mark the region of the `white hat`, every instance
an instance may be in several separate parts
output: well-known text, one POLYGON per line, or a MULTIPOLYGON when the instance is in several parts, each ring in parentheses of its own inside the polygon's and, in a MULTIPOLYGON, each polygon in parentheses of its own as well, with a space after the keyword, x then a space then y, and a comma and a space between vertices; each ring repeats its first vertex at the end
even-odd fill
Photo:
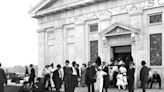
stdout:
POLYGON ((100 70, 104 69, 100 66, 100 67, 97 68, 100 70))

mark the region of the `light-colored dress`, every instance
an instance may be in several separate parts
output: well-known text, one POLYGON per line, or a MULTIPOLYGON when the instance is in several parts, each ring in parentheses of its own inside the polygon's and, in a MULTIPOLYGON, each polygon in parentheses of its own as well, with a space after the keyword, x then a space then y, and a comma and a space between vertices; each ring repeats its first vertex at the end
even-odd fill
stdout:
POLYGON ((127 71, 128 70, 124 67, 122 65, 119 69, 119 70, 123 75, 123 79, 124 85, 127 85, 128 84, 127 79, 127 75, 126 77, 127 71))
POLYGON ((50 74, 50 79, 51 87, 55 88, 53 87, 55 87, 54 83, 52 79, 53 73, 55 70, 54 68, 50 67, 51 75, 50 74))
POLYGON ((116 83, 117 86, 124 85, 123 79, 123 75, 121 74, 117 74, 117 85, 116 83))
POLYGON ((97 76, 95 84, 95 90, 99 90, 97 91, 102 92, 103 88, 103 76, 106 75, 107 75, 107 73, 101 70, 102 71, 97 71, 97 75, 96 73, 97 76))

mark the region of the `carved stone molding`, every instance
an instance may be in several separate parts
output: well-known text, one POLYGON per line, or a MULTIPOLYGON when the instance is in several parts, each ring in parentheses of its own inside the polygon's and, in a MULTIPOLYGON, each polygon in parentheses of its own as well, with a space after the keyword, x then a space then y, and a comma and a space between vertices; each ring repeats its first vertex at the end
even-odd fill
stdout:
POLYGON ((83 21, 75 21, 75 26, 80 26, 85 24, 85 22, 83 21))
POLYGON ((45 29, 37 29, 37 33, 44 33, 45 31, 45 29))
POLYGON ((143 13, 143 9, 134 9, 130 11, 129 10, 129 15, 132 16, 142 15, 143 13))
POLYGON ((62 29, 63 29, 63 25, 59 25, 61 26, 58 26, 54 28, 55 30, 62 29))

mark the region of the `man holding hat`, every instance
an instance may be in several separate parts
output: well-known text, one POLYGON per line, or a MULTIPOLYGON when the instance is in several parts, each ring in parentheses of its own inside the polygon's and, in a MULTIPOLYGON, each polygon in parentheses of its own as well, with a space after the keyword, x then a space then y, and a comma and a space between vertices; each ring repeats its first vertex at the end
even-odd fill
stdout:
POLYGON ((149 76, 148 72, 149 74, 149 69, 146 65, 145 67, 146 63, 147 62, 143 61, 141 63, 142 67, 140 73, 140 75, 141 87, 143 91, 144 92, 146 92, 146 86, 148 79, 148 74, 149 76))

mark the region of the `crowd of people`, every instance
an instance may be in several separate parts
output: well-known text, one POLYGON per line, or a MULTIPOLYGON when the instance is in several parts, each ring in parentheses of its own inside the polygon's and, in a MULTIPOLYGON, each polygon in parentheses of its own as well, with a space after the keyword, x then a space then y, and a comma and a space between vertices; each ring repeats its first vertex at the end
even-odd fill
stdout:
POLYGON ((124 90, 127 89, 128 82, 129 78, 131 82, 131 87, 128 88, 133 89, 134 77, 134 72, 135 70, 133 62, 130 62, 130 64, 128 66, 130 66, 129 68, 127 71, 127 65, 126 65, 124 61, 120 59, 114 61, 113 60, 111 64, 107 64, 106 62, 101 62, 101 58, 99 57, 98 56, 95 62, 90 62, 89 60, 88 64, 82 64, 82 67, 79 67, 79 64, 76 63, 76 61, 73 61, 71 65, 69 60, 66 60, 65 62, 65 66, 63 67, 62 68, 60 64, 57 64, 56 69, 55 71, 53 62, 51 65, 46 65, 44 69, 43 70, 41 79, 38 79, 38 82, 42 83, 42 85, 40 88, 43 90, 51 90, 54 88, 56 88, 56 92, 59 92, 63 83, 65 92, 74 92, 75 88, 80 86, 83 87, 88 87, 88 92, 93 92, 97 91, 101 92, 104 90, 107 92, 107 89, 110 87, 118 87, 119 90, 124 89, 124 90), (130 73, 128 73, 128 71, 129 70, 130 73))
MULTIPOLYGON (((36 76, 35 73, 35 68, 34 70, 32 63, 30 66, 30 72, 28 72, 28 68, 26 67, 24 82, 22 86, 21 88, 20 86, 19 92, 45 92, 54 88, 56 89, 56 92, 60 92, 60 90, 62 86, 63 83, 64 87, 64 92, 74 92, 76 87, 86 87, 88 88, 88 92, 103 92, 103 91, 107 92, 107 89, 113 87, 117 88, 120 90, 124 90, 128 89, 129 91, 130 92, 134 92, 134 84, 135 76, 134 78, 135 69, 135 65, 132 60, 127 63, 121 59, 113 60, 112 63, 108 64, 105 61, 101 62, 101 58, 99 57, 98 56, 95 62, 88 62, 88 64, 82 64, 82 67, 74 61, 70 64, 70 61, 68 60, 65 61, 65 66, 63 67, 59 64, 58 63, 55 70, 53 62, 51 65, 46 65, 44 69, 43 68, 42 76, 37 78, 36 82, 35 79, 36 76)), ((146 66, 146 62, 142 60, 141 64, 143 67, 141 68, 140 75, 141 86, 143 90, 143 92, 146 92, 146 87, 152 88, 152 86, 154 82, 158 82, 159 84, 159 89, 161 89, 161 81, 160 76, 156 71, 152 73, 151 69, 146 66)), ((0 68, 0 79, 6 79, 4 71, 0 68)), ((0 80, 0 92, 4 92, 4 88, 1 84, 5 82, 0 80)), ((1 63, 0 66, 1 67, 1 63)))

